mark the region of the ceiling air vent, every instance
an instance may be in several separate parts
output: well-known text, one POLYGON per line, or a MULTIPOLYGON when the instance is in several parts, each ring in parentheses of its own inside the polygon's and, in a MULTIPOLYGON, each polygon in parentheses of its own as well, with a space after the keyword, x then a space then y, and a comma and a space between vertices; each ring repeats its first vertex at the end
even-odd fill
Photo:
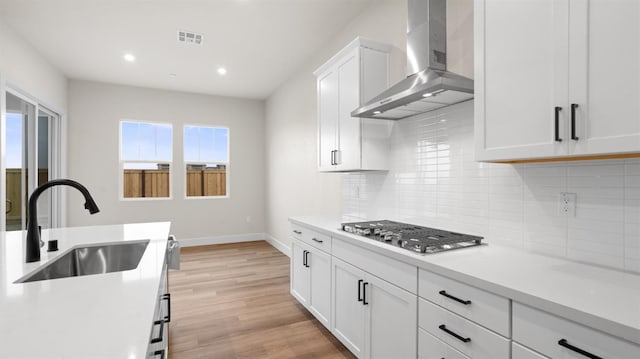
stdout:
POLYGON ((203 38, 202 34, 199 34, 187 31, 179 30, 178 33, 178 41, 181 42, 189 44, 202 45, 203 38))

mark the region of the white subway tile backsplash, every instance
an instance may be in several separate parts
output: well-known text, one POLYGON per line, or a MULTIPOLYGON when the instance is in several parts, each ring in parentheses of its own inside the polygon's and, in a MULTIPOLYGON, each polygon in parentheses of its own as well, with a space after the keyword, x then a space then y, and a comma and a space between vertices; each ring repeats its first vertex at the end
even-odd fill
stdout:
POLYGON ((640 273, 640 159, 516 164, 479 163, 474 161, 473 102, 469 101, 455 106, 395 122, 391 140, 391 169, 387 172, 373 172, 346 174, 343 179, 342 202, 343 217, 359 219, 391 219, 484 236, 486 242, 511 246, 555 256, 607 266, 640 273), (558 199, 561 192, 576 193, 576 217, 559 213, 558 199))

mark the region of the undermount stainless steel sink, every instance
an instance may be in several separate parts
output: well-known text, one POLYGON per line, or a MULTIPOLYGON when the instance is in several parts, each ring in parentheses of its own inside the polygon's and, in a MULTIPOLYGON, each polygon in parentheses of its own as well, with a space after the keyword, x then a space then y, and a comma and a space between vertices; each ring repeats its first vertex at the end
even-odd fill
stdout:
POLYGON ((97 274, 131 270, 137 267, 147 247, 149 240, 141 240, 110 244, 97 244, 73 248, 66 253, 48 263, 35 271, 16 281, 16 283, 20 283, 54 279, 97 274))

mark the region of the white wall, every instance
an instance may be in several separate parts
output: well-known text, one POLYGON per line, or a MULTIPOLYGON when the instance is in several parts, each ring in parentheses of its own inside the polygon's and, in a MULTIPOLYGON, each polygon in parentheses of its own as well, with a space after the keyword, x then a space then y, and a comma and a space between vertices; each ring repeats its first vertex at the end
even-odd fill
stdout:
POLYGON ((324 46, 266 101, 266 223, 267 232, 277 240, 288 246, 290 242, 288 236, 288 217, 299 215, 338 215, 340 211, 340 202, 341 174, 329 173, 318 173, 317 168, 317 128, 316 105, 316 80, 312 72, 350 42, 358 35, 394 45, 393 79, 397 80, 404 76, 404 59, 402 55, 405 46, 406 8, 406 0, 379 0, 373 2, 362 14, 355 19, 330 42, 324 46))
POLYGON ((26 42, 0 19, 0 74, 10 86, 18 88, 22 92, 34 97, 63 116, 67 109, 67 78, 36 51, 31 45, 26 42))
POLYGON ((630 271, 640 272, 640 159, 563 162, 512 165, 479 163, 474 161, 473 100, 448 108, 398 121, 392 132, 392 170, 387 173, 366 173, 345 175, 343 190, 343 214, 345 219, 392 219, 484 236, 489 244, 502 244, 575 260, 603 265, 630 271), (577 193, 576 217, 558 215, 558 195, 562 192, 577 193))
POLYGON ((102 212, 92 216, 83 209, 81 195, 75 191, 68 191, 69 226, 168 220, 172 221, 172 232, 180 239, 205 238, 264 232, 264 101, 229 98, 72 80, 69 87, 69 103, 68 170, 69 178, 77 180, 88 187, 102 212), (119 122, 124 119, 173 123, 173 172, 172 176, 173 198, 166 200, 123 201, 119 199, 119 122), (185 199, 182 149, 183 141, 182 124, 220 125, 230 128, 230 197, 214 199, 185 199))

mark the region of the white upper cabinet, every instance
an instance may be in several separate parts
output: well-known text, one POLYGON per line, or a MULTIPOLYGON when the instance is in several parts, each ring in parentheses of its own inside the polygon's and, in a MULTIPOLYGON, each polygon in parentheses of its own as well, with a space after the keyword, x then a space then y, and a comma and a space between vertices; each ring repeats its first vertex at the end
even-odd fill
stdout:
POLYGON ((476 159, 480 161, 503 161, 616 154, 640 152, 640 57, 639 3, 635 0, 531 0, 521 1, 479 0, 475 3, 475 111, 476 159))
POLYGON ((318 167, 320 171, 388 170, 388 141, 392 125, 391 121, 364 119, 351 117, 351 112, 387 88, 389 84, 389 46, 358 37, 313 73, 317 76, 318 126, 318 167))

